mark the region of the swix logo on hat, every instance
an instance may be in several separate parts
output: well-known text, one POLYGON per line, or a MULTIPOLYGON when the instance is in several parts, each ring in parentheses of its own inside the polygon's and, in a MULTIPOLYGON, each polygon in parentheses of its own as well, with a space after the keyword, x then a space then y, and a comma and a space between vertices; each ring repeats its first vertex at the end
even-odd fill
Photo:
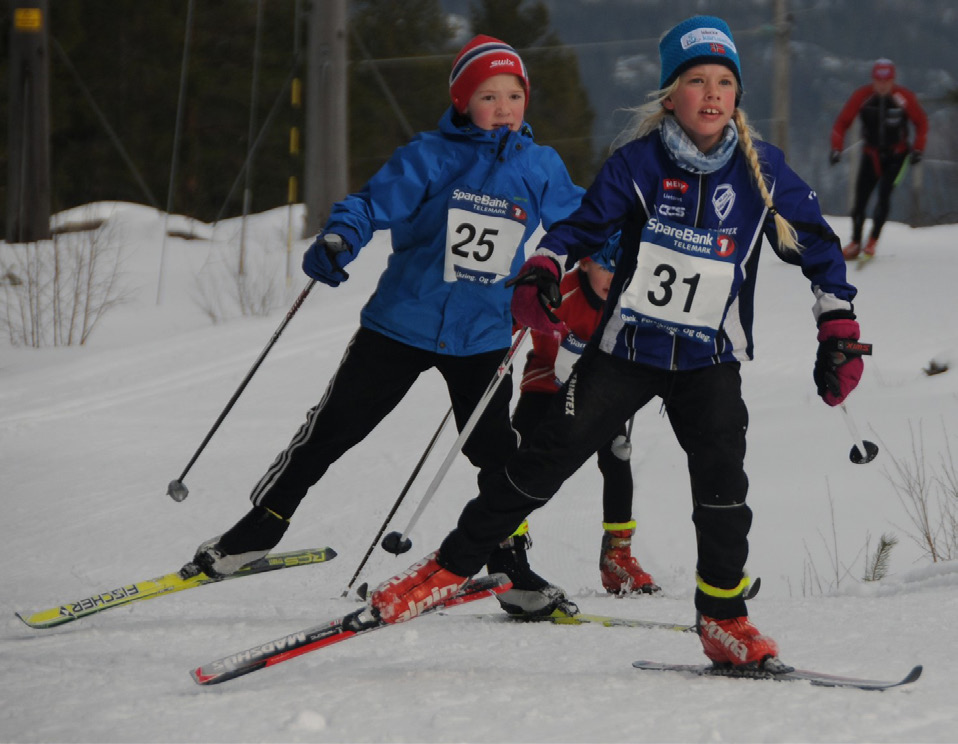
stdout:
POLYGON ((677 190, 683 194, 689 189, 689 184, 680 179, 670 178, 665 178, 662 183, 664 191, 672 191, 677 190))
POLYGON ((736 245, 734 240, 731 236, 724 234, 720 234, 716 240, 717 246, 716 255, 723 258, 730 256, 735 251, 736 245))

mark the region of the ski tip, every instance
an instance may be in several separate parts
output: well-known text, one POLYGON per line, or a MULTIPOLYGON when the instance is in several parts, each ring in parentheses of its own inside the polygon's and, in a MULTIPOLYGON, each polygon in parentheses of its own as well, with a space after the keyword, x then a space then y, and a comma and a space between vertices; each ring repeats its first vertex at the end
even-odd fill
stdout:
POLYGON ((900 684, 908 684, 914 682, 918 680, 922 674, 923 670, 923 665, 920 664, 913 667, 909 673, 903 679, 900 684))

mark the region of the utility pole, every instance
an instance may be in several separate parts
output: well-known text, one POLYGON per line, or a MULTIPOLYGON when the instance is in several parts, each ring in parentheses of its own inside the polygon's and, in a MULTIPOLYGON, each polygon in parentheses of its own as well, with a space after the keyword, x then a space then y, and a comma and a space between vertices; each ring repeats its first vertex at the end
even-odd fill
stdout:
POLYGON ((347 0, 313 0, 309 12, 305 121, 304 195, 306 214, 304 237, 311 237, 321 229, 329 215, 332 204, 348 194, 347 166, 348 162, 347 110, 347 0))
POLYGON ((775 41, 775 49, 773 69, 773 113, 772 142, 782 150, 787 158, 788 154, 788 134, 790 91, 789 54, 790 31, 792 18, 787 9, 787 0, 775 0, 775 21, 774 25, 775 41))
POLYGON ((6 241, 10 243, 33 242, 50 238, 50 218, 49 89, 48 0, 14 0, 10 44, 8 144, 8 184, 6 241))

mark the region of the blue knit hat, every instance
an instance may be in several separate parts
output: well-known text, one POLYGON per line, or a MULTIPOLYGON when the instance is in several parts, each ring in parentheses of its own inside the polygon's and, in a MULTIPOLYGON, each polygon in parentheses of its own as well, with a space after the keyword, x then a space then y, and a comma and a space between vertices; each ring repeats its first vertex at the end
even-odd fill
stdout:
POLYGON ((615 272, 620 250, 620 245, 621 231, 616 231, 607 241, 603 248, 588 257, 591 260, 607 271, 614 273, 615 272))
POLYGON ((660 89, 666 88, 686 70, 698 64, 716 63, 725 65, 733 72, 739 84, 740 92, 743 88, 742 77, 738 53, 728 25, 722 19, 712 16, 695 16, 680 23, 667 32, 660 41, 659 46, 661 69, 660 89))

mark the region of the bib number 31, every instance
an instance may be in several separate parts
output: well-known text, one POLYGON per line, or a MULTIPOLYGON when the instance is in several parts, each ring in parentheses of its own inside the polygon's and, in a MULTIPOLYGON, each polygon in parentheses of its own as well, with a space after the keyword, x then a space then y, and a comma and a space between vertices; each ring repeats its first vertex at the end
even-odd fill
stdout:
POLYGON ((635 272, 621 299, 621 315, 628 324, 654 326, 672 335, 678 335, 704 343, 712 343, 721 325, 735 275, 735 246, 730 237, 715 231, 662 222, 652 218, 643 231, 635 272))

